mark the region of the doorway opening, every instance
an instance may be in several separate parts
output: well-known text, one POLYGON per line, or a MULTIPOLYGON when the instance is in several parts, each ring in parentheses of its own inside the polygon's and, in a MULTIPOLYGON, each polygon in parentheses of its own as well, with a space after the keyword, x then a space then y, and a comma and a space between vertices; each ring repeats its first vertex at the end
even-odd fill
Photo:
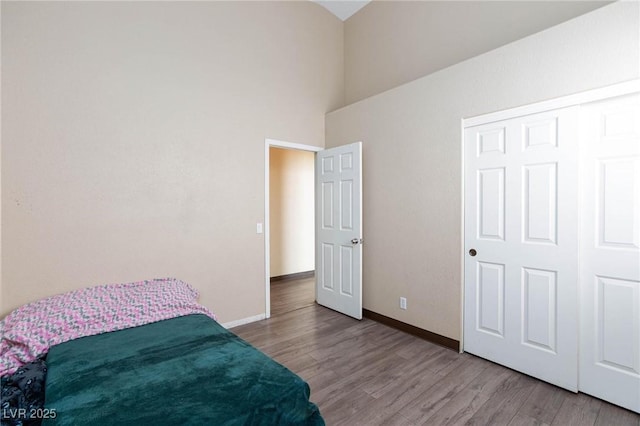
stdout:
POLYGON ((268 319, 272 314, 280 314, 314 304, 316 298, 314 273, 315 269, 315 154, 323 148, 268 139, 265 142, 265 314, 268 319))
POLYGON ((270 298, 272 315, 279 315, 310 306, 315 304, 315 272, 311 270, 307 277, 289 276, 283 279, 279 277, 272 277, 270 285, 271 289, 271 294, 270 298))

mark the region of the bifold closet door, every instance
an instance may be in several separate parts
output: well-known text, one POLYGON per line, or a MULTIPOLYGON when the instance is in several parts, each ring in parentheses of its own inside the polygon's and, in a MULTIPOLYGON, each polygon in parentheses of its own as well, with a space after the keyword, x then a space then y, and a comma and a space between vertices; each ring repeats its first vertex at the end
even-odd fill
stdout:
POLYGON ((580 306, 581 316, 579 390, 640 413, 640 95, 636 94, 583 105, 581 113, 581 165, 582 169, 581 248, 580 306))
POLYGON ((577 357, 578 331, 577 287, 578 279, 578 227, 577 106, 472 127, 465 129, 465 265, 464 350, 573 391, 577 391, 578 375, 577 357))

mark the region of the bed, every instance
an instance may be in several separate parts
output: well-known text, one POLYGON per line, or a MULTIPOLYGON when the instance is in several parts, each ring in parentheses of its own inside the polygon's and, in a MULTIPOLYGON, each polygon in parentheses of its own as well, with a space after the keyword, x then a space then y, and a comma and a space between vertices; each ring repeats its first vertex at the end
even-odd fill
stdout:
MULTIPOLYGON (((165 279, 144 283, 142 291, 123 307, 121 293, 131 300, 131 287, 114 290, 113 285, 99 289, 99 298, 109 307, 98 312, 86 310, 86 294, 74 301, 84 307, 82 314, 69 314, 69 298, 59 308, 64 314, 50 308, 48 313, 41 313, 42 305, 31 307, 17 316, 24 321, 29 318, 28 330, 33 331, 33 316, 40 316, 34 323, 48 322, 48 340, 38 336, 23 337, 25 325, 17 326, 18 321, 11 314, 2 321, 3 341, 0 345, 0 366, 5 386, 7 377, 31 373, 30 366, 42 364, 47 366, 43 406, 27 405, 24 412, 7 411, 6 396, 3 388, 2 424, 33 424, 42 420, 42 425, 142 425, 325 425, 318 409, 309 399, 311 389, 302 379, 220 325, 206 309, 193 303, 195 290, 181 281, 165 279), (25 341, 39 348, 25 350, 25 341), (187 294, 176 298, 176 287, 187 294)), ((90 302, 97 302, 92 294, 90 302)))

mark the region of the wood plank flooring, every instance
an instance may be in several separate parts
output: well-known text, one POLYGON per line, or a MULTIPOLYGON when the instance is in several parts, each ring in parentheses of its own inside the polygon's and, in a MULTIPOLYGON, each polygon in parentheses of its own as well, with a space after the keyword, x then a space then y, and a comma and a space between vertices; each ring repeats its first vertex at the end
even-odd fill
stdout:
POLYGON ((460 354, 367 319, 358 321, 309 302, 309 293, 313 302, 313 278, 304 283, 286 282, 272 284, 272 318, 234 328, 234 332, 305 379, 311 387, 311 400, 317 404, 328 425, 511 425, 640 426, 640 416, 629 411, 584 394, 575 394, 469 354, 460 354))
POLYGON ((284 313, 307 306, 311 306, 315 304, 315 292, 314 288, 315 282, 315 277, 291 280, 276 281, 271 284, 271 312, 272 316, 284 313))

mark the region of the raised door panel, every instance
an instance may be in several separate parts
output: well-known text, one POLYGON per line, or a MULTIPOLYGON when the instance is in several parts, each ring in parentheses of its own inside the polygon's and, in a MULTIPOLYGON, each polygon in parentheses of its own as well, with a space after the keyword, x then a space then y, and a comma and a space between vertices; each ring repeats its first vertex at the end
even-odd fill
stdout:
POLYGON ((321 260, 320 265, 320 270, 321 274, 319 277, 320 284, 323 289, 329 291, 334 291, 334 276, 333 272, 334 268, 333 266, 334 252, 334 245, 327 243, 322 243, 320 256, 321 260))
POLYGON ((551 117, 538 120, 535 119, 531 120, 525 119, 522 125, 523 131, 523 144, 524 150, 534 150, 556 148, 558 145, 558 117, 551 117))
POLYGON ((340 247, 340 291, 343 296, 349 297, 353 297, 353 253, 354 249, 353 246, 343 246, 340 247))
POLYGON ((595 305, 596 329, 597 338, 596 343, 597 363, 637 377, 640 373, 640 282, 635 281, 615 279, 606 277, 596 277, 596 301, 595 305))
POLYGON ((340 229, 343 230, 353 230, 354 223, 353 212, 354 193, 353 188, 353 180, 349 179, 340 181, 340 229))
POLYGON ((323 229, 332 229, 334 226, 334 212, 333 201, 334 181, 321 182, 320 208, 321 214, 321 225, 323 229))
POLYGON ((500 240, 504 240, 505 228, 505 168, 490 169, 478 170, 478 182, 477 186, 478 190, 477 199, 478 205, 477 209, 478 233, 478 238, 485 239, 500 240))
POLYGON ((483 130, 477 133, 477 156, 479 157, 484 156, 505 154, 505 137, 506 127, 497 127, 499 128, 483 130))
POLYGON ((555 353, 556 349, 556 331, 558 326, 556 314, 557 308, 557 272, 530 268, 522 268, 522 343, 536 349, 548 351, 555 353))
POLYGON ((501 337, 504 336, 504 265, 482 262, 477 262, 477 276, 476 280, 477 286, 476 330, 501 337))
POLYGON ((524 166, 523 211, 523 221, 524 241, 528 243, 541 244, 557 244, 557 163, 553 163, 529 165, 524 166))
POLYGON ((599 160, 598 172, 597 223, 598 229, 599 247, 624 248, 637 251, 640 246, 640 157, 634 157, 620 158, 599 160))

